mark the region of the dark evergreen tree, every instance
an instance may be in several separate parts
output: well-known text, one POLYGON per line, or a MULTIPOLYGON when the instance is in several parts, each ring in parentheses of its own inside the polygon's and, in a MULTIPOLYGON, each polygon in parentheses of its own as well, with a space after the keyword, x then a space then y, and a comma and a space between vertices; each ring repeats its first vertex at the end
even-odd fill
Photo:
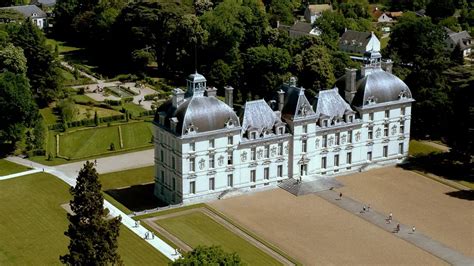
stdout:
POLYGON ((193 250, 185 254, 180 258, 169 264, 178 266, 183 265, 241 265, 242 263, 240 258, 238 254, 234 253, 227 253, 222 250, 219 246, 214 246, 208 247, 198 246, 193 250))
POLYGON ((76 186, 71 188, 70 192, 73 198, 70 202, 70 206, 73 213, 67 215, 70 225, 65 233, 70 239, 70 243, 68 247, 68 254, 60 256, 60 261, 65 264, 70 265, 96 265, 121 264, 121 259, 117 251, 118 247, 117 239, 119 235, 121 217, 111 218, 107 217, 108 211, 103 208, 104 199, 101 190, 101 186, 98 175, 92 162, 87 161, 84 166, 80 171, 78 176, 76 186))

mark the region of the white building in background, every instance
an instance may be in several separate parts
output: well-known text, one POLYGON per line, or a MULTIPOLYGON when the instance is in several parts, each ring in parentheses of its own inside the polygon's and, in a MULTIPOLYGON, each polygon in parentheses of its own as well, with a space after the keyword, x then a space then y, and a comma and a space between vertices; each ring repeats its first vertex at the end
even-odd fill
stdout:
POLYGON ((314 99, 308 99, 303 88, 298 87, 294 77, 277 92, 276 101, 267 102, 263 100, 247 101, 240 112, 234 112, 232 102, 233 88, 225 87, 225 103, 216 98, 216 88, 206 86, 206 79, 200 74, 191 74, 187 81, 187 92, 175 88, 172 99, 158 108, 155 119, 155 196, 169 204, 196 202, 220 198, 224 195, 274 187, 288 178, 306 182, 325 179, 330 176, 359 171, 374 167, 399 163, 407 156, 409 141, 412 97, 409 89, 404 82, 392 74, 390 65, 382 70, 380 53, 374 52, 365 54, 365 66, 359 71, 348 69, 346 74, 337 81, 338 88, 321 91, 314 99))

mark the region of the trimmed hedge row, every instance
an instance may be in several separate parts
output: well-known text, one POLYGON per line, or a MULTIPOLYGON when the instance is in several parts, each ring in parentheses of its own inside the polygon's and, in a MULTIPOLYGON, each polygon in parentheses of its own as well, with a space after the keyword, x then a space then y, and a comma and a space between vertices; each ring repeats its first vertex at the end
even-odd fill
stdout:
MULTIPOLYGON (((84 126, 91 126, 95 125, 95 120, 93 119, 83 119, 83 120, 68 122, 66 124, 67 127, 70 128, 84 126)), ((115 116, 102 117, 98 117, 99 123, 106 123, 115 121, 124 120, 125 119, 125 115, 113 115, 115 116)), ((60 130, 64 129, 64 124, 60 123, 56 123, 58 124, 53 124, 48 126, 49 131, 50 130, 60 130)))

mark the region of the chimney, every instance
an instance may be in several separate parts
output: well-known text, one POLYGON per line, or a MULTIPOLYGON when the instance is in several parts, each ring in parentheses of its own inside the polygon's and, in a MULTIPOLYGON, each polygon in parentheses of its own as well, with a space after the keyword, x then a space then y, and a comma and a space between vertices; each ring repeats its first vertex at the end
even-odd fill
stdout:
POLYGON ((177 108, 184 100, 184 91, 183 91, 179 88, 174 88, 172 92, 172 103, 174 108, 177 108))
POLYGON ((278 93, 278 109, 281 113, 284 106, 284 101, 285 93, 284 91, 280 89, 277 93, 278 93))
POLYGON ((177 127, 179 121, 176 117, 172 117, 171 119, 170 117, 170 127, 172 131, 172 132, 176 133, 177 127))
POLYGON ((226 86, 225 88, 224 86, 225 92, 225 102, 229 107, 233 108, 233 92, 234 88, 230 86, 226 86))
POLYGON ((388 59, 382 63, 383 70, 389 73, 392 73, 393 61, 390 59, 388 59))
POLYGON ((345 85, 345 98, 347 101, 351 103, 353 99, 356 92, 356 71, 358 70, 354 69, 346 68, 345 85))
POLYGON ((216 97, 217 91, 218 90, 214 87, 207 87, 206 92, 206 96, 209 97, 216 97))

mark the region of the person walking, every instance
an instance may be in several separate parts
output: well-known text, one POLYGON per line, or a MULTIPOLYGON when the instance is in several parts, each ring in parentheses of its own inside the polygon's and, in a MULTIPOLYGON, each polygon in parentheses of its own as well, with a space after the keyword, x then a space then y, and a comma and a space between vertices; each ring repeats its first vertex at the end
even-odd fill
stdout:
POLYGON ((342 199, 342 192, 340 192, 339 197, 339 199, 342 199))
POLYGON ((412 233, 416 233, 415 232, 416 229, 414 225, 412 228, 412 233))
POLYGON ((400 225, 398 222, 396 229, 397 234, 400 230, 400 225))
POLYGON ((370 206, 371 208, 370 204, 368 204, 367 209, 368 213, 370 210, 370 206))

